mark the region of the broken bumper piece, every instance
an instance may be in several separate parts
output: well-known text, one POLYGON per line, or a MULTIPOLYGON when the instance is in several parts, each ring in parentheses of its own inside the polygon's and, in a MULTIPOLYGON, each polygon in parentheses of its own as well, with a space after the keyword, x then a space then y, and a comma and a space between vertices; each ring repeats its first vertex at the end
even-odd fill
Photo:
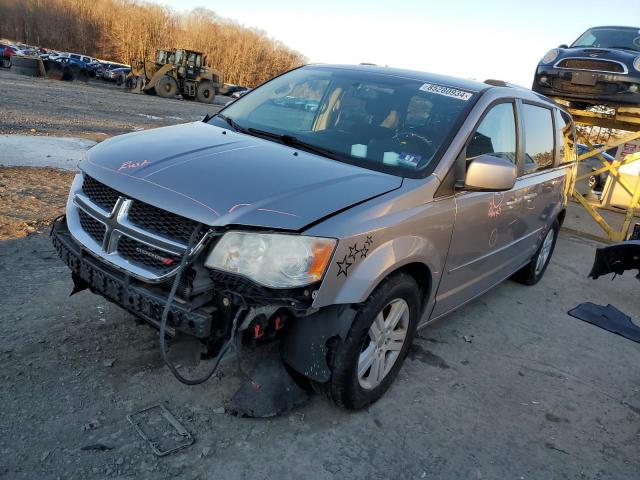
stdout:
MULTIPOLYGON (((54 223, 51 233, 53 244, 62 260, 71 269, 75 282, 84 282, 91 291, 96 292, 154 326, 158 327, 166 300, 167 293, 162 291, 160 286, 147 286, 142 282, 132 278, 125 273, 98 260, 82 248, 72 237, 66 225, 66 221, 64 217, 54 223)), ((213 311, 209 308, 192 308, 189 303, 171 305, 168 326, 185 333, 203 339, 209 337, 211 331, 213 311)))
POLYGON ((637 277, 640 280, 640 240, 632 240, 603 247, 597 249, 592 269, 589 276, 595 279, 602 275, 613 273, 621 275, 627 270, 639 269, 637 277))

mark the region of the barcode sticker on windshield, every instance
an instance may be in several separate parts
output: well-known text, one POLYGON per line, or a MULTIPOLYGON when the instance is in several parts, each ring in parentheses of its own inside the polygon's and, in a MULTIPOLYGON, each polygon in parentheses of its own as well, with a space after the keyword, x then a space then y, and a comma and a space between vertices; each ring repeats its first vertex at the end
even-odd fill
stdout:
POLYGON ((468 101, 472 97, 472 93, 465 91, 453 88, 435 84, 425 83, 418 89, 425 92, 427 92, 450 97, 460 99, 464 101, 468 101))

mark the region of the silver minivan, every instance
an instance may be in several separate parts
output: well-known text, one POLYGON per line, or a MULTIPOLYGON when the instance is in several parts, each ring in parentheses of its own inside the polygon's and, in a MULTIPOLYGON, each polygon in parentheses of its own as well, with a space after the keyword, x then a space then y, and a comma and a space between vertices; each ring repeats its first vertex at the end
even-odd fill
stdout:
POLYGON ((541 279, 551 257, 575 172, 574 128, 569 115, 543 96, 496 81, 483 83, 424 73, 372 66, 309 65, 274 78, 203 121, 124 135, 103 142, 89 151, 71 188, 65 217, 53 224, 53 243, 71 270, 76 292, 87 287, 159 328, 162 353, 171 371, 187 385, 206 379, 185 378, 166 353, 165 337, 190 340, 202 357, 212 359, 212 371, 230 347, 244 349, 278 339, 284 363, 325 392, 337 404, 354 410, 379 399, 396 377, 417 329, 446 315, 509 277, 531 286, 541 279))

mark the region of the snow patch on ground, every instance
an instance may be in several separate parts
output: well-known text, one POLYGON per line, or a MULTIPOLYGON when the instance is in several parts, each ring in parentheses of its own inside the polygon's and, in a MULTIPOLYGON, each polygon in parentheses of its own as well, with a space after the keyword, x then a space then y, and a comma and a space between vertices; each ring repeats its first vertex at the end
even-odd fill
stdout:
POLYGON ((96 143, 90 140, 72 137, 37 136, 19 135, 0 135, 0 166, 53 167, 72 171, 77 170, 77 164, 82 159, 85 152, 96 143))
POLYGON ((135 115, 142 117, 152 120, 161 120, 164 118, 152 115, 138 113, 135 115))

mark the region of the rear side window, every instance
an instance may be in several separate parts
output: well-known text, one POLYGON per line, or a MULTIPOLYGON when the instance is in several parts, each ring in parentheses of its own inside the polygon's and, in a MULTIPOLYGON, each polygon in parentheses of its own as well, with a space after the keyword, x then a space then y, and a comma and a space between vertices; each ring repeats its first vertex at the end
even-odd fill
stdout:
POLYGON ((510 161, 516 164, 516 127, 514 111, 514 105, 511 103, 501 103, 491 108, 485 116, 477 129, 471 138, 466 149, 466 156, 467 162, 480 155, 489 155, 505 159, 510 161))
POLYGON ((559 159, 558 164, 563 165, 571 163, 576 159, 576 150, 575 133, 571 119, 569 115, 559 110, 556 110, 556 132, 557 144, 559 152, 559 159))
POLYGON ((552 113, 550 109, 528 104, 523 104, 523 112, 525 131, 525 152, 524 167, 525 173, 531 173, 543 169, 552 167, 554 160, 554 133, 553 128, 552 113))

